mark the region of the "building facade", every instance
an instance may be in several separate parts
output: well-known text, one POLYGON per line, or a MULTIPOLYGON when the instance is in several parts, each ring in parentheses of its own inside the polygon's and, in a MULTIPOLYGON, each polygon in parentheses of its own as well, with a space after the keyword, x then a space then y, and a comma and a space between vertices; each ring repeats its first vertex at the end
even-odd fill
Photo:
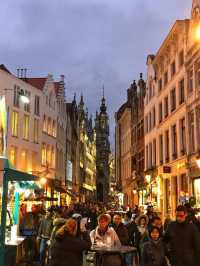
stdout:
POLYGON ((109 136, 109 117, 108 117, 106 104, 104 96, 103 97, 101 103, 100 110, 99 114, 97 111, 95 121, 96 144, 96 181, 97 197, 97 201, 102 202, 106 202, 108 201, 109 193, 109 180, 110 176, 109 165, 110 147, 109 136))

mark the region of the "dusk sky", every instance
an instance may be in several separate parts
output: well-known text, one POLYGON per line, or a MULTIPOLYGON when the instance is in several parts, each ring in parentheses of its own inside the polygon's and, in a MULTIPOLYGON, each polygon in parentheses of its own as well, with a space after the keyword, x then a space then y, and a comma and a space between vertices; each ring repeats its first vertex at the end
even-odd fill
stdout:
POLYGON ((132 80, 139 78, 139 73, 143 72, 146 76, 146 59, 148 54, 156 53, 162 42, 176 19, 182 19, 190 17, 192 0, 67 0, 1 0, 0 17, 1 36, 0 41, 0 62, 6 65, 15 74, 17 68, 28 68, 28 76, 45 76, 49 73, 53 74, 56 80, 61 73, 65 75, 68 102, 76 91, 78 99, 82 91, 90 113, 94 113, 99 106, 102 95, 102 88, 104 84, 111 124, 111 138, 113 138, 114 130, 114 113, 126 99, 126 90, 132 80))

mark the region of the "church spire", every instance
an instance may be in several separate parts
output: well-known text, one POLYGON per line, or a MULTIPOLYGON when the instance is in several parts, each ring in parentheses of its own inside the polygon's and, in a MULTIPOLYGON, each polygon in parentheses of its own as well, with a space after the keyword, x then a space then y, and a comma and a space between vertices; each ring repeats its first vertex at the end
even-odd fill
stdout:
POLYGON ((101 101, 101 105, 100 109, 101 113, 106 113, 107 109, 105 102, 106 102, 104 95, 104 85, 103 87, 103 96, 101 101))
POLYGON ((200 17, 200 0, 193 0, 192 5, 192 9, 191 16, 194 20, 195 19, 200 17))

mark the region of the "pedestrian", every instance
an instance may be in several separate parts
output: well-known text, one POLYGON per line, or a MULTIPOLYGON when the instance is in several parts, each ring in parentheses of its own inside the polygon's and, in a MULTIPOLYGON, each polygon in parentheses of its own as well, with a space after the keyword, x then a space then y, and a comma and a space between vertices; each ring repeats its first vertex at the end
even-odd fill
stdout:
POLYGON ((168 249, 168 255, 172 266, 199 266, 200 260, 200 236, 199 232, 197 228, 194 224, 188 223, 187 219, 186 208, 183 206, 178 206, 176 210, 176 221, 170 223, 164 236, 164 240, 167 245, 168 249))
MULTIPOLYGON (((108 214, 101 214, 98 218, 98 226, 90 233, 90 237, 93 245, 95 245, 100 248, 107 247, 121 247, 121 244, 119 239, 115 231, 112 227, 109 227, 110 222, 111 222, 110 218, 108 214)), ((100 266, 121 266, 121 257, 118 255, 103 255, 103 265, 100 266)))
POLYGON ((163 234, 163 229, 164 231, 161 218, 159 216, 155 216, 152 218, 151 225, 150 223, 148 227, 150 231, 151 227, 155 227, 159 228, 160 232, 160 235, 162 238, 163 234))
POLYGON ((135 234, 135 244, 138 252, 139 260, 140 260, 143 247, 145 242, 148 241, 148 223, 149 221, 147 215, 143 215, 145 214, 141 215, 136 219, 137 229, 136 233, 135 234))
POLYGON ((51 235, 50 241, 50 245, 54 245, 53 244, 55 241, 56 234, 59 229, 66 223, 66 218, 65 220, 62 216, 62 211, 61 209, 57 209, 55 212, 55 216, 53 222, 53 229, 51 235))
POLYGON ((45 216, 42 220, 39 228, 38 235, 38 241, 40 242, 39 247, 40 266, 45 266, 46 254, 47 253, 48 241, 50 240, 51 234, 53 227, 52 210, 50 209, 48 209, 45 216))
POLYGON ((144 245, 141 256, 141 266, 167 266, 167 261, 166 261, 164 245, 161 238, 160 229, 157 227, 153 226, 150 228, 149 235, 149 239, 144 245))
POLYGON ((87 232, 82 232, 82 237, 78 237, 77 234, 77 222, 74 218, 69 218, 66 222, 64 226, 63 226, 57 231, 56 236, 56 240, 51 249, 51 266, 83 266, 83 251, 85 251, 89 249, 91 245, 91 241, 89 236, 87 232))
POLYGON ((124 224, 122 222, 122 218, 121 214, 117 213, 119 214, 115 214, 113 218, 113 227, 122 245, 128 245, 129 243, 129 239, 128 230, 124 224))

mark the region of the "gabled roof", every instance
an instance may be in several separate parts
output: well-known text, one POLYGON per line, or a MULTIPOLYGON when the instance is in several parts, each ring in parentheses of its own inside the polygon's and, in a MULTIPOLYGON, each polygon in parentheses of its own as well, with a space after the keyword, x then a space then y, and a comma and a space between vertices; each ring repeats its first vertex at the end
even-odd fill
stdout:
POLYGON ((0 64, 0 69, 10 74, 12 74, 6 67, 4 64, 0 64))
POLYGON ((43 90, 45 83, 47 79, 48 78, 27 78, 23 79, 23 80, 28 83, 34 87, 39 88, 37 89, 43 90))

